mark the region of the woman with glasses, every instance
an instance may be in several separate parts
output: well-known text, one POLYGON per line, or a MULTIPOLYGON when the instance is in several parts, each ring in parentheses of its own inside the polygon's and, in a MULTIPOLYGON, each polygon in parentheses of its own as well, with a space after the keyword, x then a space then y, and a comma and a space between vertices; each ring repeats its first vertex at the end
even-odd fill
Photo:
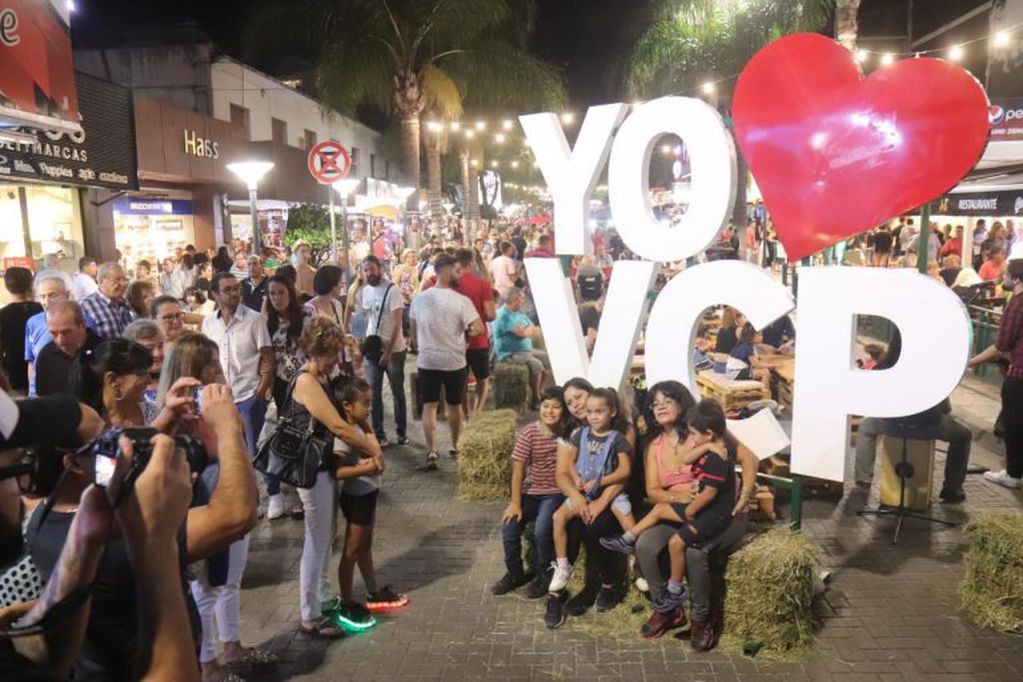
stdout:
MULTIPOLYGON (((663 381, 650 388, 650 413, 647 418, 653 437, 645 449, 645 495, 653 503, 686 503, 691 499, 693 475, 681 461, 681 454, 689 434, 685 419, 686 411, 696 403, 690 392, 678 381, 663 381)), ((687 573, 690 585, 693 627, 692 647, 704 651, 712 645, 713 633, 708 630, 710 613, 710 578, 708 554, 714 547, 704 550, 692 548, 687 551, 687 573)), ((636 544, 635 552, 645 582, 652 594, 658 594, 667 582, 668 542, 678 529, 678 524, 663 522, 642 534, 636 544)), ((733 513, 737 518, 713 545, 722 548, 728 548, 745 534, 747 505, 755 492, 755 479, 758 462, 752 452, 727 435, 726 444, 735 455, 742 469, 742 485, 733 513)), ((666 613, 653 612, 640 630, 645 638, 658 638, 669 630, 685 623, 685 614, 680 608, 666 613)))

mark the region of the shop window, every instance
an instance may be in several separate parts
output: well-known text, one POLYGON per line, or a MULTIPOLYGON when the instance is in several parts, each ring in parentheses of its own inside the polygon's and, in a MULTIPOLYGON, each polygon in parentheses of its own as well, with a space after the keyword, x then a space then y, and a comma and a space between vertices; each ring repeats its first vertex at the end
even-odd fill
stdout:
POLYGON ((47 254, 55 253, 60 257, 62 269, 73 272, 78 259, 84 255, 81 210, 79 203, 79 190, 65 187, 41 185, 5 185, 0 185, 0 258, 25 257, 40 259, 47 254))
POLYGON ((350 172, 353 177, 359 177, 359 158, 360 156, 358 148, 352 147, 350 151, 351 163, 351 168, 350 172))
POLYGON ((317 134, 313 131, 306 129, 305 132, 305 148, 307 152, 313 148, 317 143, 317 134))
POLYGON ((246 132, 246 137, 250 139, 250 116, 249 111, 247 108, 234 104, 230 104, 230 119, 232 124, 243 127, 246 132))
POLYGON ((370 174, 369 172, 370 177, 377 177, 376 172, 376 155, 371 153, 370 158, 370 174))
POLYGON ((0 257, 5 258, 26 256, 25 249, 21 203, 19 197, 19 187, 12 185, 0 185, 0 257))
POLYGON ((272 140, 274 144, 281 145, 287 145, 288 136, 287 133, 287 123, 281 120, 274 118, 271 119, 272 129, 272 140))

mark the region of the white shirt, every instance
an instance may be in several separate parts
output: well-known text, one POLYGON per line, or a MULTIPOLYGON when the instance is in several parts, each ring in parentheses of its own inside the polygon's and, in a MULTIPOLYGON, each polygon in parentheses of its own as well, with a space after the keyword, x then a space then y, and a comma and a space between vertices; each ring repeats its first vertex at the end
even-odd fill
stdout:
POLYGON ((180 269, 176 268, 170 273, 161 272, 159 279, 159 284, 161 291, 164 295, 172 296, 177 299, 183 299, 186 286, 186 278, 180 269))
POLYGON ((480 318, 471 300, 465 296, 449 288, 434 287, 417 295, 413 300, 410 312, 410 318, 416 321, 418 347, 417 366, 421 369, 444 371, 456 371, 466 367, 466 332, 472 323, 480 318))
MULTIPOLYGON (((393 311, 403 310, 404 302, 397 286, 392 286, 386 301, 387 307, 382 316, 380 314, 384 296, 390 282, 383 280, 376 286, 365 285, 361 290, 358 299, 359 311, 366 315, 368 322, 366 335, 379 335, 383 340, 385 349, 395 331, 393 311), (380 321, 380 330, 376 328, 378 317, 380 321)), ((403 352, 407 348, 402 328, 399 324, 396 331, 398 337, 393 348, 393 352, 403 352)))
POLYGON ((254 311, 242 304, 238 308, 230 323, 225 325, 220 311, 205 318, 202 327, 202 333, 218 344, 220 361, 228 384, 234 395, 235 402, 241 402, 250 398, 254 395, 260 382, 259 368, 260 360, 260 349, 272 347, 266 319, 261 313, 254 311))
POLYGON ((83 300, 86 296, 98 291, 98 284, 92 277, 82 272, 74 274, 72 287, 71 291, 75 300, 79 301, 83 300))
POLYGON ((491 263, 491 270, 494 282, 494 287, 503 295, 515 285, 516 265, 514 260, 507 256, 502 255, 493 259, 491 263))

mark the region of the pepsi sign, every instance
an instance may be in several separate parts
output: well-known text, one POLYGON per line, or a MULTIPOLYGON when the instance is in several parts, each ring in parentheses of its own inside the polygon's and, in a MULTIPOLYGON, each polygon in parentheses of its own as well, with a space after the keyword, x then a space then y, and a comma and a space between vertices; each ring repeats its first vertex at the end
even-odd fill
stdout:
POLYGON ((989 115, 989 121, 991 125, 996 125, 1002 122, 1005 117, 1005 110, 1002 106, 995 104, 990 106, 989 115))
POLYGON ((989 109, 989 121, 991 125, 991 141, 1012 141, 1023 140, 1023 97, 993 101, 989 109))

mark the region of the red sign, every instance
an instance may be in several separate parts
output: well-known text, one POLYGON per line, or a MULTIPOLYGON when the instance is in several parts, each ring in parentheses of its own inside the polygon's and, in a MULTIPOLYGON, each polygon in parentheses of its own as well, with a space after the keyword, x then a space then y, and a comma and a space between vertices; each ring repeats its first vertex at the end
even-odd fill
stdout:
POLYGON ((35 262, 33 258, 29 257, 5 257, 0 260, 0 268, 6 270, 12 267, 22 267, 34 272, 35 270, 35 262))
POLYGON ((332 141, 324 141, 314 146, 310 151, 308 157, 308 167, 312 176, 321 184, 332 184, 347 177, 351 169, 351 159, 347 150, 339 143, 332 141))
POLYGON ((0 0, 0 124, 59 130, 79 130, 79 111, 75 83, 67 6, 65 0, 0 0))

